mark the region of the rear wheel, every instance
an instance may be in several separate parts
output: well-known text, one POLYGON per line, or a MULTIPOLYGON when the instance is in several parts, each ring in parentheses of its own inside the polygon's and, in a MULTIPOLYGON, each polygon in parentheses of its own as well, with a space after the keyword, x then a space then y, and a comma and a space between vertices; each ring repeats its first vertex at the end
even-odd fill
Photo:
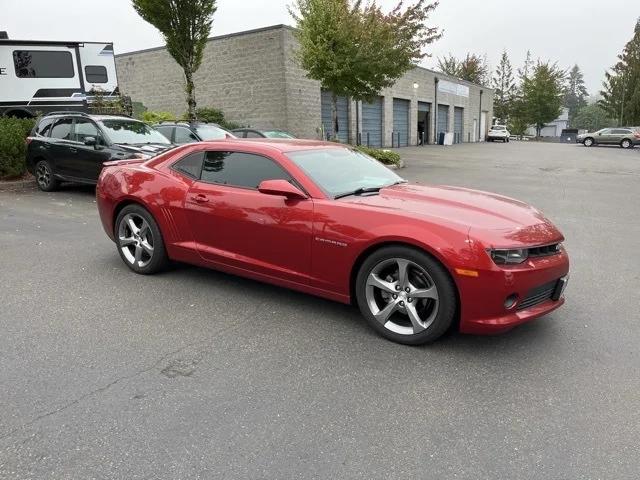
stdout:
POLYGON ((586 147, 590 147, 594 145, 594 140, 592 139, 594 138, 588 137, 583 140, 583 145, 586 147))
POLYGON ((139 274, 152 274, 162 270, 168 265, 168 259, 160 230, 152 215, 141 205, 127 205, 119 214, 116 220, 116 244, 121 258, 130 269, 139 274))
POLYGON ((403 344, 416 345, 427 343, 437 339, 451 326, 456 310, 457 303, 454 284, 443 266, 424 252, 409 247, 395 246, 383 248, 373 253, 362 265, 356 281, 356 295, 359 308, 371 327, 387 339, 403 344))
POLYGON ((40 190, 47 192, 55 191, 59 186, 59 182, 54 176, 53 170, 50 164, 47 160, 41 160, 36 164, 35 173, 37 184, 40 190))
POLYGON ((631 140, 629 139, 623 139, 620 144, 621 148, 625 149, 632 148, 633 146, 633 144, 631 140))

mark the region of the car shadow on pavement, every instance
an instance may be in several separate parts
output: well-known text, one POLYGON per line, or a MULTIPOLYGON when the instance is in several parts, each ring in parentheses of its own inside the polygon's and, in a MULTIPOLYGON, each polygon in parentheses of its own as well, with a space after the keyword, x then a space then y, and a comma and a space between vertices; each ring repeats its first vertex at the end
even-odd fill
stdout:
POLYGON ((334 327, 340 329, 340 335, 345 335, 345 330, 350 335, 365 335, 369 340, 378 339, 385 345, 394 345, 403 348, 435 352, 462 353, 477 352, 484 358, 488 356, 497 357, 525 354, 531 350, 544 349, 544 345, 557 338, 557 322, 554 313, 547 316, 517 327, 505 333, 487 336, 462 334, 453 328, 438 340, 432 343, 415 347, 396 345, 376 334, 366 323, 356 306, 347 305, 311 295, 210 269, 175 262, 168 271, 161 275, 174 276, 176 281, 201 284, 206 289, 223 288, 227 294, 231 291, 257 302, 267 301, 305 312, 305 316, 296 316, 281 321, 303 322, 306 316, 321 317, 334 327))

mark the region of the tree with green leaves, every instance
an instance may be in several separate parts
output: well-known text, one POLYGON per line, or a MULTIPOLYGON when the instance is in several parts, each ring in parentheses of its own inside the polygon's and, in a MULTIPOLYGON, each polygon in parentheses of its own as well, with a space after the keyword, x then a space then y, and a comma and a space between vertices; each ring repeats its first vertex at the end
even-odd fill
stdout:
POLYGON ((609 117, 607 113, 599 104, 595 103, 596 104, 587 105, 583 107, 578 111, 573 120, 572 128, 585 129, 590 132, 594 132, 603 128, 615 126, 616 120, 609 117))
POLYGON ((564 97, 564 81, 565 73, 554 64, 538 61, 529 75, 523 79, 522 90, 522 98, 524 102, 525 118, 529 119, 536 129, 536 136, 539 137, 542 128, 549 122, 553 121, 561 114, 564 97))
POLYGON ((516 93, 516 84, 514 79, 512 66, 507 54, 506 50, 504 50, 493 78, 494 98, 494 115, 501 124, 506 124, 510 116, 511 109, 516 93))
POLYGON ((617 118, 619 126, 631 126, 640 125, 640 19, 638 19, 634 31, 634 36, 625 46, 622 52, 618 57, 619 61, 605 74, 605 79, 601 93, 602 97, 600 104, 611 118, 617 118))
POLYGON ((206 43, 210 34, 213 15, 217 9, 215 0, 132 0, 133 7, 143 19, 157 28, 163 36, 169 53, 183 70, 185 78, 185 88, 188 111, 187 116, 189 121, 196 121, 196 106, 194 76, 201 64, 206 43))
POLYGON ((583 75, 578 65, 576 63, 568 73, 564 103, 565 107, 569 108, 569 124, 574 128, 573 121, 579 110, 586 106, 588 94, 585 84, 583 75))
POLYGON ((357 100, 367 100, 377 96, 382 89, 392 86, 399 77, 412 68, 425 56, 424 47, 441 37, 439 28, 426 26, 429 16, 438 4, 420 0, 404 9, 402 0, 389 13, 385 13, 374 3, 363 4, 362 0, 295 0, 289 11, 296 23, 296 36, 299 42, 297 57, 300 64, 310 78, 320 81, 322 87, 332 92, 332 117, 334 138, 341 127, 338 123, 337 106, 337 96, 345 96, 357 100))
POLYGON ((486 85, 488 77, 489 71, 485 57, 477 54, 467 53, 464 59, 458 59, 450 54, 446 57, 438 58, 438 66, 439 70, 448 75, 480 85, 486 85))

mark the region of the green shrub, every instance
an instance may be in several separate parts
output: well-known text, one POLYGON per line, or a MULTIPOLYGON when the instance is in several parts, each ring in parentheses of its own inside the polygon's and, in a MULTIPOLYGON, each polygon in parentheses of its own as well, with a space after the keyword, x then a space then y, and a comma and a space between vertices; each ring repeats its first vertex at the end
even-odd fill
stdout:
POLYGON ((215 123, 226 129, 231 130, 243 127, 239 123, 231 121, 225 120, 224 112, 220 109, 209 107, 204 107, 196 109, 196 116, 199 121, 209 123, 215 123))
POLYGON ((10 117, 0 117, 0 179, 7 179, 18 178, 26 173, 26 139, 35 124, 35 119, 21 119, 10 117))
POLYGON ((149 110, 142 112, 141 117, 142 121, 148 124, 154 124, 166 121, 172 122, 178 120, 176 116, 172 112, 154 111, 150 111, 149 110))
POLYGON ((367 146, 357 146, 356 149, 374 158, 384 164, 389 165, 400 165, 400 155, 396 152, 388 150, 379 149, 366 147, 367 146))

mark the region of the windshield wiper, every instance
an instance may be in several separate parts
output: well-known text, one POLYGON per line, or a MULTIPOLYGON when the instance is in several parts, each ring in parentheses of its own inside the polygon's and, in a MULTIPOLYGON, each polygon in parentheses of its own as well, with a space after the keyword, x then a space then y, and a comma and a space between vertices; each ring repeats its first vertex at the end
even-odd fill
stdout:
POLYGON ((361 187, 357 189, 352 191, 339 194, 334 197, 334 199, 337 199, 353 195, 358 195, 366 193, 375 193, 379 192, 382 187, 361 187))

